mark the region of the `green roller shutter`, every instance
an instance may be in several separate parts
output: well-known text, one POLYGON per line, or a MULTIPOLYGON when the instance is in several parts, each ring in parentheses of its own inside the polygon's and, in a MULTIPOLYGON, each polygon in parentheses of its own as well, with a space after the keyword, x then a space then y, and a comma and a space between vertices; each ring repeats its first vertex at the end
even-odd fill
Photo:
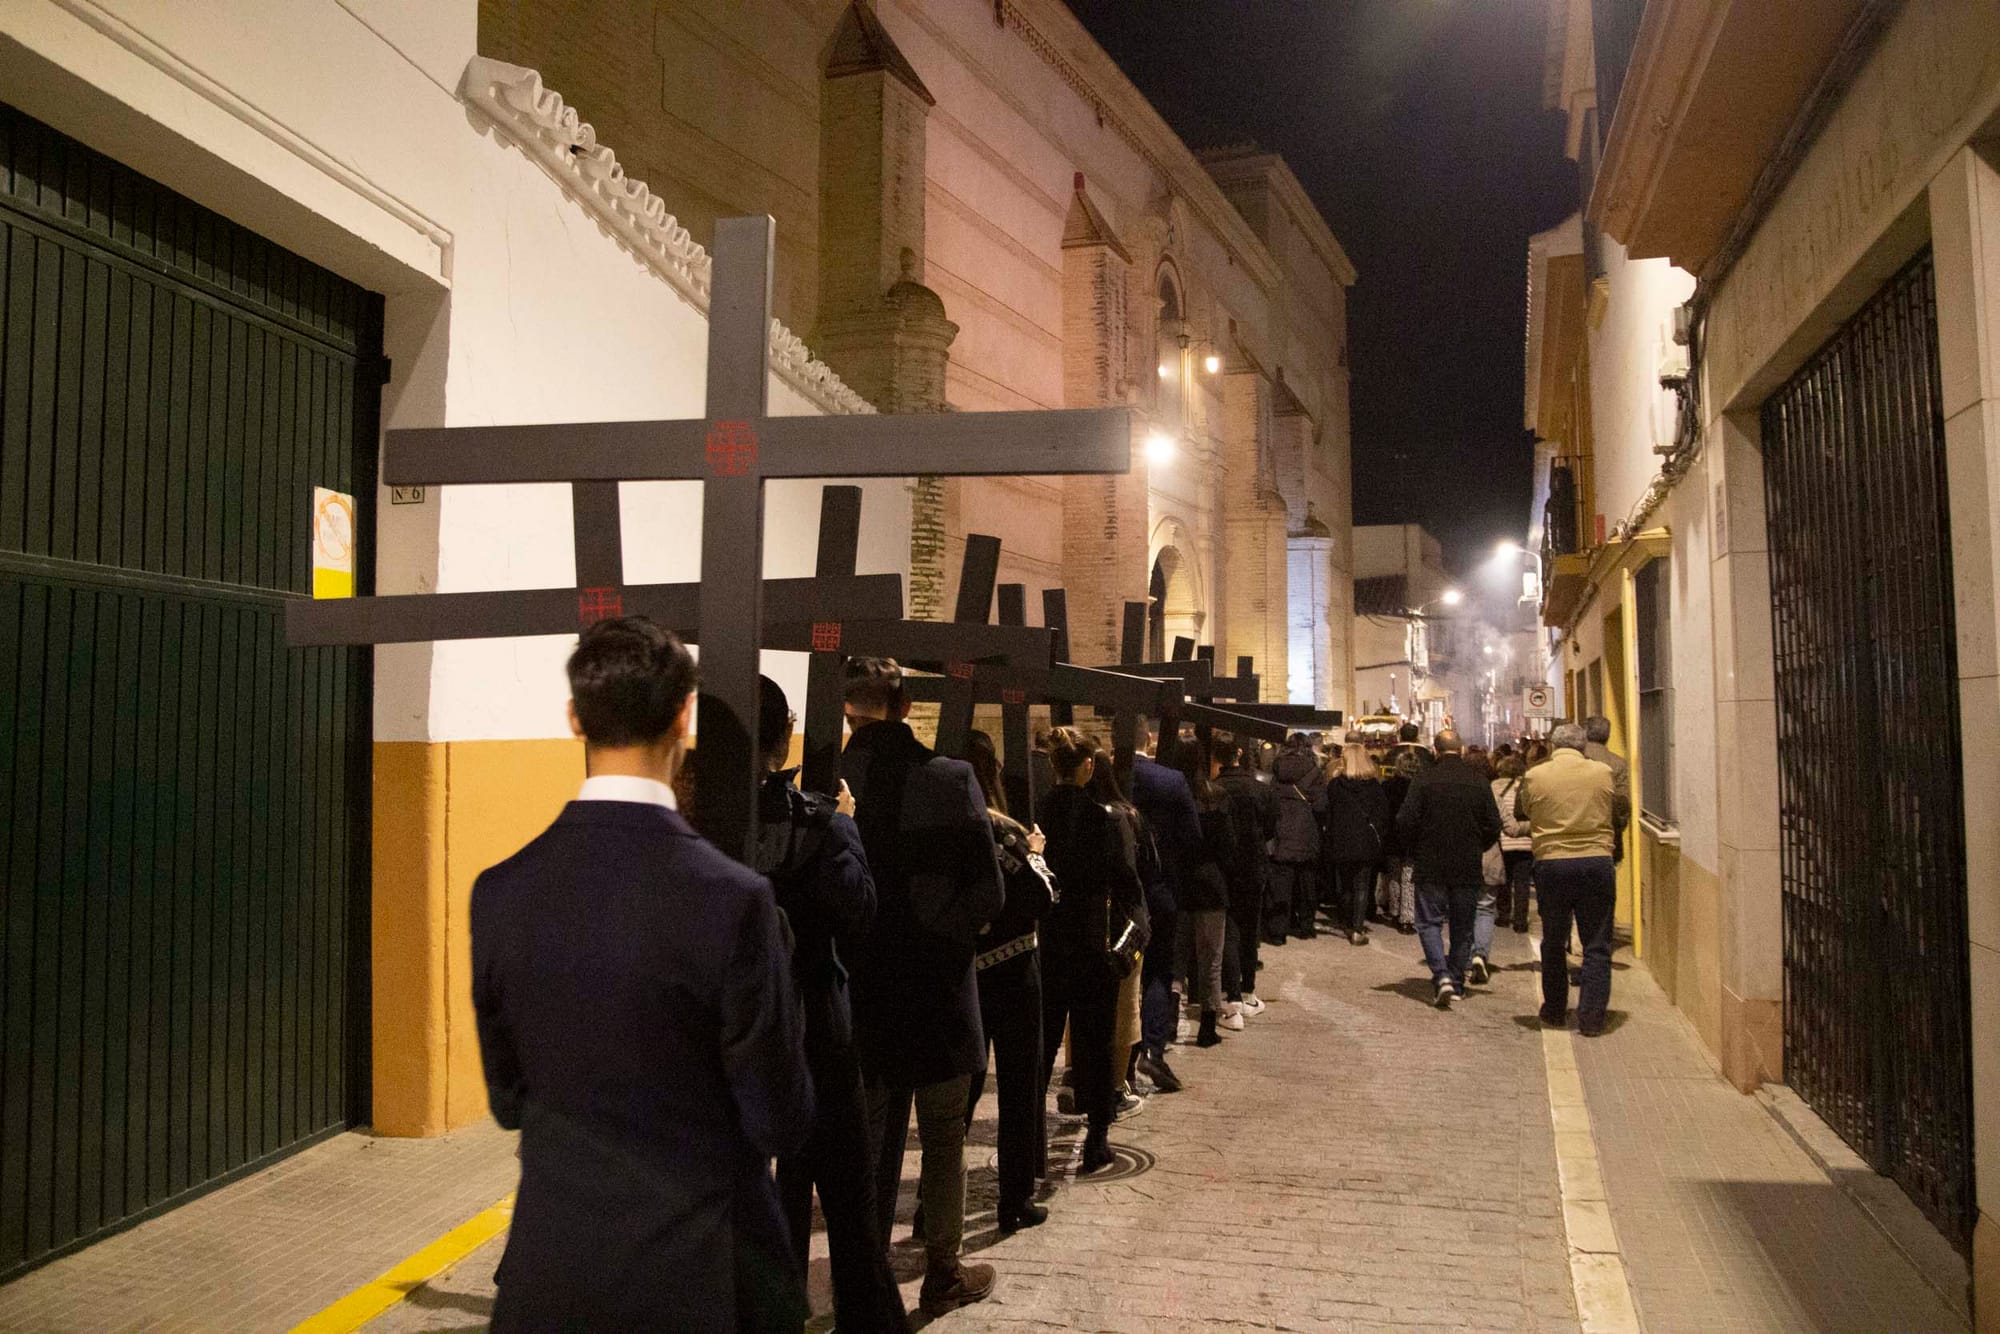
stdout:
POLYGON ((310 591, 310 502, 315 485, 355 494, 364 531, 372 508, 380 376, 381 300, 0 104, 0 888, 0 1279, 366 1116, 369 659, 357 650, 287 650, 281 633, 284 601, 310 591))

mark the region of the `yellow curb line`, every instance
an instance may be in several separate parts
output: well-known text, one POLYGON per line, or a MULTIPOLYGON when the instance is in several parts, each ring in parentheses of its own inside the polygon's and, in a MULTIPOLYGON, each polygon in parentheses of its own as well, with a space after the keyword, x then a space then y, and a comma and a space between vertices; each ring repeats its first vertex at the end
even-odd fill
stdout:
MULTIPOLYGON (((1637 1334, 1642 1329, 1603 1186, 1592 1123, 1577 1066, 1573 1034, 1544 1027, 1540 1033, 1548 1086, 1551 1122, 1554 1129, 1566 1244, 1578 1317, 1584 1334, 1637 1334)), ((1539 971, 1527 974, 1526 986, 1540 1008, 1539 971)), ((1534 959, 1540 960, 1541 936, 1528 937, 1534 959)))
POLYGON ((414 1289, 460 1261, 507 1228, 512 1218, 514 1198, 512 1194, 434 1241, 389 1270, 293 1327, 289 1334, 349 1334, 403 1301, 414 1289))

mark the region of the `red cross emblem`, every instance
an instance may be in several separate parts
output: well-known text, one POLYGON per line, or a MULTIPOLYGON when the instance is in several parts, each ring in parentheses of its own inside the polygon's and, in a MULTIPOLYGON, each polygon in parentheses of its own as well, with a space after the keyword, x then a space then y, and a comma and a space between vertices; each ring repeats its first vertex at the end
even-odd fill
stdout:
POLYGON ((706 439, 706 451, 712 474, 718 476, 741 476, 750 473, 758 464, 758 440, 753 425, 745 420, 724 420, 710 423, 706 439))
POLYGON ((957 680, 970 680, 973 674, 973 664, 969 662, 953 662, 947 664, 947 672, 950 677, 957 680))
POLYGON ((578 593, 578 618, 580 626, 587 626, 603 620, 622 616, 622 595, 618 587, 583 587, 578 593))
POLYGON ((836 621, 831 622, 814 622, 811 632, 811 647, 814 652, 836 652, 840 650, 842 642, 842 624, 836 621))
POLYGON ((1002 704, 1018 706, 1026 703, 1026 693, 1024 689, 1012 688, 1002 689, 1002 704))

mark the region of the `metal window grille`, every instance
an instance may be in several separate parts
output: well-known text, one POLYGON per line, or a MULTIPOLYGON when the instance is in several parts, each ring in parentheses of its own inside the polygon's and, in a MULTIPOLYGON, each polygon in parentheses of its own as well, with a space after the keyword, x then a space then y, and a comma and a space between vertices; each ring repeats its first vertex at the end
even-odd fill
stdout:
POLYGON ((1787 1080, 1872 1165, 1895 1180, 1956 1245, 1967 1246, 1973 1217, 1966 879, 1954 614, 1932 258, 1927 251, 1898 274, 1764 406, 1763 433, 1774 635, 1781 826, 1787 1080))

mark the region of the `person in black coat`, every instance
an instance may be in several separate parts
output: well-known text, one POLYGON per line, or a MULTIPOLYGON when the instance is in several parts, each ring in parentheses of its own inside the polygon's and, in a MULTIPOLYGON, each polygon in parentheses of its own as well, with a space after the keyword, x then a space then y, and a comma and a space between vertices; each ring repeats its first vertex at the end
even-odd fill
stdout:
POLYGON ((1320 781, 1318 759, 1304 734, 1294 734, 1280 751, 1273 766, 1273 789, 1278 811, 1271 856, 1271 898, 1267 913, 1266 938, 1270 944, 1283 945, 1289 933, 1309 939, 1317 934, 1314 919, 1318 904, 1317 870, 1322 856, 1320 826, 1324 796, 1320 781))
POLYGON ((1248 764, 1245 743, 1227 738, 1216 739, 1217 782, 1229 802, 1235 845, 1225 867, 1230 886, 1230 915, 1236 932, 1238 993, 1227 998, 1241 1004, 1246 1015, 1263 1011, 1264 1003, 1254 994, 1262 932, 1268 843, 1275 836, 1277 812, 1273 788, 1248 764))
MULTIPOLYGON (((1026 829, 1008 815, 1000 761, 989 736, 978 730, 971 735, 969 761, 986 801, 1006 889, 1005 907, 981 935, 976 963, 982 1027, 996 1057, 999 1111, 997 1222, 1003 1233, 1045 1222, 1048 1212, 1031 1199, 1036 1177, 1043 1173, 1047 1073, 1043 1056, 1043 991, 1038 926, 1054 906, 1056 891, 1042 855, 1046 841, 1039 828, 1026 829)), ((966 1109, 968 1127, 984 1085, 984 1073, 974 1077, 966 1109)))
POLYGON ((1175 1040, 1180 1015, 1173 994, 1178 903, 1191 892, 1188 882, 1202 855, 1199 817, 1185 778, 1173 768, 1141 754, 1134 759, 1130 796, 1157 853, 1157 871, 1145 888, 1151 943, 1142 960, 1142 1050, 1135 1069, 1161 1089, 1179 1089, 1182 1083, 1166 1061, 1166 1047, 1175 1040))
POLYGON ((771 1157, 796 1151, 812 1129, 812 1093, 786 935, 769 883, 702 840, 677 812, 670 784, 683 752, 695 674, 692 659, 673 635, 638 617, 604 620, 587 629, 569 663, 572 727, 584 740, 588 779, 549 829, 476 880, 471 899, 472 993, 490 1106, 499 1125, 521 1130, 521 1176, 490 1323, 498 1331, 562 1328, 797 1331, 810 1313, 769 1170, 771 1157))
POLYGON ((1340 769, 1327 786, 1326 853, 1333 895, 1333 910, 1343 913, 1350 943, 1364 946, 1369 940, 1368 915, 1376 877, 1386 848, 1391 816, 1388 798, 1365 744, 1350 741, 1342 747, 1340 769))
POLYGON ((856 802, 856 820, 877 890, 877 917, 853 964, 852 987, 857 1036, 878 1156, 877 1209, 885 1237, 892 1227, 912 1106, 923 1151, 919 1189, 928 1266, 919 1304, 932 1317, 990 1295, 996 1277, 990 1265, 963 1265, 965 1107, 972 1077, 984 1069, 985 1051, 974 965, 979 932, 1003 909, 1005 893, 983 796, 968 764, 938 755, 918 741, 905 722, 910 707, 899 667, 891 659, 853 659, 846 684, 846 716, 853 730, 841 763, 856 802))
MULTIPOLYGON (((1449 1008, 1454 998, 1464 992, 1472 950, 1478 900, 1483 892, 1482 860, 1485 850, 1499 841, 1502 825, 1489 782, 1463 758, 1463 743, 1456 732, 1448 729, 1436 735, 1437 762, 1422 770, 1412 781, 1397 817, 1399 833, 1414 862, 1418 931, 1434 984, 1434 1000, 1439 1008, 1449 1008), (1441 935, 1448 925, 1450 942, 1448 954, 1441 935)), ((1473 981, 1485 982, 1483 966, 1473 967, 1473 981)))
POLYGON ((1179 913, 1190 956, 1176 969, 1187 981, 1188 993, 1201 1007, 1197 1046, 1210 1047, 1223 1041, 1217 1028, 1225 1022, 1236 1032, 1245 1027, 1239 1007, 1225 1009, 1222 960, 1230 891, 1225 865, 1234 854, 1236 835, 1228 796, 1214 783, 1206 748, 1200 741, 1180 740, 1172 749, 1163 752, 1187 783, 1197 811, 1200 835, 1179 913))
POLYGON ((816 1108, 811 1136, 801 1150, 778 1159, 777 1182, 801 1278, 808 1268, 813 1193, 817 1185, 827 1233, 836 1320, 847 1328, 907 1331, 908 1320, 877 1217, 872 1150, 860 1068, 854 1042, 844 958, 855 954, 875 915, 875 890, 853 815, 854 799, 844 783, 837 799, 799 791, 796 769, 785 767, 796 723, 781 687, 767 677, 760 679, 759 745, 769 774, 759 794, 759 841, 752 865, 770 878, 794 936, 793 971, 804 1009, 806 1055, 814 1086, 816 1108))
POLYGON ((1123 834, 1114 815, 1087 790, 1097 764, 1110 762, 1074 728, 1062 727, 1049 734, 1049 753, 1056 784, 1037 810, 1037 823, 1047 836, 1046 854, 1060 895, 1047 924, 1044 941, 1044 1078, 1049 1076, 1067 1022, 1077 1107, 1089 1119, 1081 1169, 1088 1174, 1112 1163, 1107 1133, 1113 1119, 1115 1006, 1120 982, 1107 950, 1113 922, 1138 907, 1143 893, 1135 863, 1125 850, 1123 834))

